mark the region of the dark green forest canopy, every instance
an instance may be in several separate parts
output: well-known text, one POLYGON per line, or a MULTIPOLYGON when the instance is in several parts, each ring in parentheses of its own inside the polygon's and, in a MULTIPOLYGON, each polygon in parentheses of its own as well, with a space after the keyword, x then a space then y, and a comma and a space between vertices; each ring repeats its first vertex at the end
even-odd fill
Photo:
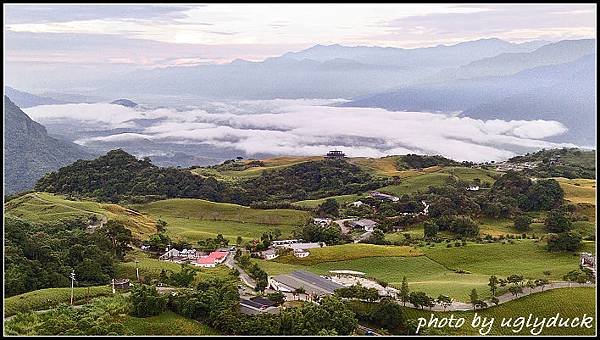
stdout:
POLYGON ((81 160, 48 174, 38 181, 35 190, 95 198, 102 201, 116 202, 126 200, 135 200, 143 197, 166 198, 200 198, 218 202, 227 202, 248 205, 254 202, 313 199, 342 194, 358 193, 388 184, 387 180, 376 179, 358 167, 341 160, 328 160, 307 162, 272 171, 266 171, 258 177, 232 183, 194 175, 187 169, 157 167, 147 159, 140 160, 124 151, 119 149, 109 152, 105 155, 91 161, 81 160))

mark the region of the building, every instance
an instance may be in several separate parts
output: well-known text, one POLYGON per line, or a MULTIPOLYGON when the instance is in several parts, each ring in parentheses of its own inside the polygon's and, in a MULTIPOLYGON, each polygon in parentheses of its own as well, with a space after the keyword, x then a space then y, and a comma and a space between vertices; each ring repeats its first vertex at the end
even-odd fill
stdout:
POLYGON ((198 255, 196 250, 194 249, 189 249, 189 250, 184 248, 180 253, 179 256, 181 260, 194 260, 196 259, 198 255))
POLYGON ((167 252, 159 257, 160 260, 174 260, 179 259, 180 253, 177 249, 174 248, 167 251, 167 252))
POLYGON ((319 225, 323 227, 327 226, 331 224, 332 220, 328 218, 314 218, 313 221, 313 223, 319 225))
POLYGON ((206 256, 202 256, 197 259, 197 265, 208 268, 215 267, 219 264, 225 261, 226 257, 228 254, 228 252, 220 251, 215 251, 206 256))
POLYGON ((295 257, 302 258, 306 257, 310 255, 310 252, 304 249, 294 249, 293 252, 293 254, 295 257))
POLYGON ((356 201, 349 204, 352 205, 354 207, 359 207, 365 204, 361 201, 356 201))
POLYGON ((395 196, 375 191, 373 191, 369 193, 370 196, 376 199, 382 200, 388 200, 394 202, 400 201, 399 200, 399 198, 395 196))
POLYGON ((120 289, 125 290, 130 288, 130 280, 125 278, 126 279, 113 279, 112 281, 113 289, 120 289))
POLYGON ((259 253, 260 257, 266 260, 271 260, 276 258, 280 255, 277 254, 277 250, 272 248, 270 248, 266 250, 259 253))
POLYGON ((328 279, 306 271, 300 270, 291 273, 274 276, 269 278, 269 286, 273 289, 285 293, 294 293, 302 289, 310 301, 318 297, 333 294, 335 290, 343 287, 343 286, 328 279))
POLYGON ((290 239, 286 240, 275 240, 270 243, 274 246, 280 246, 292 244, 296 243, 300 243, 300 240, 296 239, 290 239))
POLYGON ((476 185, 469 185, 466 190, 471 191, 476 191, 480 190, 480 187, 476 185))
POLYGON ((240 299, 240 312, 244 314, 250 315, 254 315, 264 313, 276 314, 279 313, 279 308, 275 304, 275 303, 267 299, 259 297, 255 297, 250 299, 240 299))
POLYGON ((331 150, 333 151, 329 151, 325 156, 326 159, 342 159, 346 157, 346 155, 341 151, 335 150, 331 150))
POLYGON ((367 232, 372 232, 377 224, 375 221, 367 219, 359 219, 361 220, 351 221, 349 222, 352 227, 354 228, 358 228, 363 229, 367 232))
POLYGON ((596 258, 590 253, 580 253, 580 266, 588 269, 590 269, 595 278, 596 274, 596 258))
POLYGON ((294 250, 297 249, 305 249, 320 248, 326 246, 326 244, 322 242, 312 242, 308 243, 304 242, 299 242, 280 244, 275 244, 276 241, 272 241, 272 245, 277 248, 286 248, 294 250))

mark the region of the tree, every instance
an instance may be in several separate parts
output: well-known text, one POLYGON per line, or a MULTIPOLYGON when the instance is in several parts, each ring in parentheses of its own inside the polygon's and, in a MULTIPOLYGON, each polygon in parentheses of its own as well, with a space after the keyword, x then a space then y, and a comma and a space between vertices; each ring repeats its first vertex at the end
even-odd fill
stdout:
POLYGON ((494 305, 498 305, 499 303, 499 299, 495 296, 493 296, 490 300, 494 305))
POLYGON ((432 221, 428 221, 424 223, 424 237, 427 238, 432 238, 436 237, 439 230, 439 226, 436 223, 432 221))
POLYGON ((490 275, 488 286, 490 287, 490 291, 492 295, 493 297, 494 295, 495 297, 499 282, 498 278, 494 275, 492 275, 491 277, 490 275))
POLYGON ((409 301, 409 295, 410 293, 408 284, 406 276, 404 276, 401 285, 401 287, 398 294, 404 306, 406 306, 406 302, 409 301))
POLYGON ((386 298, 377 304, 377 308, 372 317, 375 320, 377 320, 378 325, 392 332, 403 328, 406 322, 406 317, 403 312, 400 306, 395 302, 388 298, 386 298))
POLYGON ((163 220, 159 219, 156 222, 155 227, 156 225, 156 230, 157 234, 161 233, 166 230, 167 222, 163 220))
POLYGON ((331 198, 327 198, 323 203, 318 206, 317 211, 318 215, 324 217, 326 216, 337 217, 339 216, 339 204, 336 199, 331 198))
POLYGON ((243 241, 242 237, 241 236, 237 236, 236 240, 236 244, 238 247, 241 246, 241 245, 243 241))
POLYGON ((422 292, 411 292, 409 295, 408 301, 412 304, 417 308, 423 309, 425 307, 433 307, 435 300, 427 295, 426 293, 422 292))
POLYGON ((523 292, 523 290, 521 286, 515 286, 517 285, 509 287, 509 292, 513 294, 514 296, 518 296, 519 294, 523 292))
POLYGON ((140 317, 144 317, 157 315, 163 312, 165 309, 167 301, 167 296, 162 296, 158 291, 155 286, 151 286, 142 284, 137 284, 132 287, 131 292, 130 300, 132 304, 132 315, 140 317))
POLYGON ((127 229, 122 223, 112 220, 111 219, 102 229, 102 231, 111 242, 113 250, 116 256, 121 259, 123 258, 127 250, 130 249, 129 245, 133 239, 131 230, 127 229))
POLYGON ((528 231, 532 222, 532 218, 526 215, 520 215, 515 218, 514 222, 514 226, 516 230, 521 231, 528 231))
POLYGON ((449 307, 452 303, 452 299, 448 296, 444 295, 439 295, 437 299, 437 303, 441 305, 443 306, 444 312, 448 306, 449 307))
POLYGON ((565 232, 570 230, 572 225, 571 221, 568 219, 563 211, 559 209, 554 209, 549 212, 544 222, 546 230, 550 233, 560 233, 565 232))
POLYGON ((382 229, 376 228, 375 228, 371 235, 369 237, 366 242, 372 244, 379 244, 377 245, 385 244, 387 243, 385 239, 385 234, 382 229))
POLYGON ((271 301, 279 305, 283 304, 285 301, 285 296, 282 292, 276 291, 278 292, 275 292, 267 294, 267 298, 271 301))
POLYGON ((569 251, 576 251, 581 247, 582 243, 582 237, 577 233, 572 231, 555 234, 551 233, 546 235, 547 246, 547 250, 552 252, 569 251))
POLYGON ((564 192, 556 179, 541 179, 534 182, 528 189, 527 194, 527 210, 550 210, 559 207, 562 203, 564 199, 564 192))
POLYGON ((476 305, 479 300, 479 297, 477 292, 476 289, 472 289, 472 290, 469 296, 470 297, 470 301, 473 305, 474 309, 475 309, 476 305))

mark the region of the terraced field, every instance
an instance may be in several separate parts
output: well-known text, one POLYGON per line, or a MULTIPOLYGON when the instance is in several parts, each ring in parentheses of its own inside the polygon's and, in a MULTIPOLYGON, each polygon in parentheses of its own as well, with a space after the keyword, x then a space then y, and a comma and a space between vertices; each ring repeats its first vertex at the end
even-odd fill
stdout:
POLYGON ((50 222, 62 219, 82 216, 87 217, 95 215, 102 219, 113 220, 121 222, 132 231, 134 237, 144 238, 155 232, 155 220, 151 217, 125 207, 115 204, 100 203, 86 200, 76 201, 66 199, 64 196, 41 192, 27 194, 14 199, 5 204, 5 211, 15 216, 34 222, 50 222))
MULTIPOLYGON (((15 315, 19 312, 33 311, 49 309, 63 303, 69 303, 71 296, 71 287, 66 288, 50 288, 33 291, 10 297, 4 299, 5 312, 5 316, 15 315)), ((103 286, 81 287, 74 288, 74 303, 79 304, 84 303, 95 297, 112 295, 112 289, 108 284, 103 286)))
POLYGON ((258 238, 264 233, 278 229, 282 232, 282 237, 291 236, 293 228, 304 223, 310 216, 308 212, 290 209, 254 209, 234 204, 218 203, 197 199, 168 199, 134 206, 135 209, 167 222, 167 233, 174 239, 180 238, 196 244, 198 240, 222 234, 233 243, 239 235, 246 240, 258 238))

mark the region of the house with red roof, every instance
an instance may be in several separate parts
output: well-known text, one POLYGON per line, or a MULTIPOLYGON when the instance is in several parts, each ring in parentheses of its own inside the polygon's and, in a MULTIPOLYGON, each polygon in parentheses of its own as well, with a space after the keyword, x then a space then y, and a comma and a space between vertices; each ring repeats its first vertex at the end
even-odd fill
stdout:
POLYGON ((206 256, 202 256, 197 259, 197 264, 202 267, 216 267, 216 265, 222 263, 225 259, 228 254, 228 252, 222 251, 215 251, 206 256))

